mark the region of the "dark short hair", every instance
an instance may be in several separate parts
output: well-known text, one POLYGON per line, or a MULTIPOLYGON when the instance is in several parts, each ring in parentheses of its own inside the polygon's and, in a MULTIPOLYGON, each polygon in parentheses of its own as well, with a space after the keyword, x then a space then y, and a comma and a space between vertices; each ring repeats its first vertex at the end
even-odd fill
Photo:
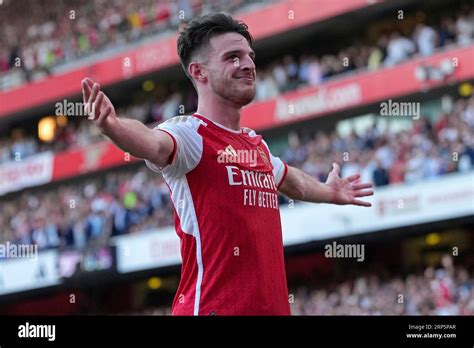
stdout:
POLYGON ((252 45, 253 39, 248 30, 248 26, 244 22, 236 20, 232 16, 222 13, 214 13, 192 19, 180 33, 177 43, 177 49, 181 64, 187 76, 192 80, 188 73, 187 68, 192 59, 194 54, 209 43, 210 39, 215 36, 231 32, 235 32, 245 37, 249 43, 249 45, 252 45))

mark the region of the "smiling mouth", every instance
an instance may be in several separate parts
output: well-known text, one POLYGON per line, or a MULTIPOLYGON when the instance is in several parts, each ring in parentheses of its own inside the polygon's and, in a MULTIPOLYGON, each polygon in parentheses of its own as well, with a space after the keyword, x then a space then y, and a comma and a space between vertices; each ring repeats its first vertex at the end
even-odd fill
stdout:
POLYGON ((249 77, 241 77, 236 79, 247 81, 249 81, 253 83, 255 80, 253 78, 249 77))

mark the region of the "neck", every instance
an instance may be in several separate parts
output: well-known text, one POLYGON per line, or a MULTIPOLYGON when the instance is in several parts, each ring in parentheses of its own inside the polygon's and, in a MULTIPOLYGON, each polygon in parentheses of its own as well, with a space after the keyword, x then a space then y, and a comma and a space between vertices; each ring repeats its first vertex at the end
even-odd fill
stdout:
POLYGON ((199 97, 198 106, 196 113, 206 117, 211 120, 222 125, 223 126, 233 130, 240 131, 241 108, 235 104, 229 101, 223 100, 222 99, 218 102, 212 102, 214 103, 203 101, 199 97))

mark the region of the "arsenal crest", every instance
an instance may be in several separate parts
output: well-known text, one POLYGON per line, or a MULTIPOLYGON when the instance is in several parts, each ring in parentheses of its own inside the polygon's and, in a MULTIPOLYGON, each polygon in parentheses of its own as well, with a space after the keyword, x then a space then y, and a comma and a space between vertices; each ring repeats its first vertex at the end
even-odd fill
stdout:
POLYGON ((266 166, 269 166, 267 167, 271 168, 271 166, 266 155, 264 150, 259 146, 258 147, 258 151, 262 159, 266 166))

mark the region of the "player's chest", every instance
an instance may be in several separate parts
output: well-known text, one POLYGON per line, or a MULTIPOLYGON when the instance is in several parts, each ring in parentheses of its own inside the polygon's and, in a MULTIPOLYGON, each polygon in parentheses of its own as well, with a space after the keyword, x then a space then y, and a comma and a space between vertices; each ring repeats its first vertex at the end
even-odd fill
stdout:
POLYGON ((203 147, 202 162, 210 169, 226 173, 233 170, 238 170, 251 171, 256 173, 271 173, 273 168, 270 159, 270 155, 263 142, 256 139, 250 139, 243 137, 222 136, 220 137, 204 138, 203 147))

